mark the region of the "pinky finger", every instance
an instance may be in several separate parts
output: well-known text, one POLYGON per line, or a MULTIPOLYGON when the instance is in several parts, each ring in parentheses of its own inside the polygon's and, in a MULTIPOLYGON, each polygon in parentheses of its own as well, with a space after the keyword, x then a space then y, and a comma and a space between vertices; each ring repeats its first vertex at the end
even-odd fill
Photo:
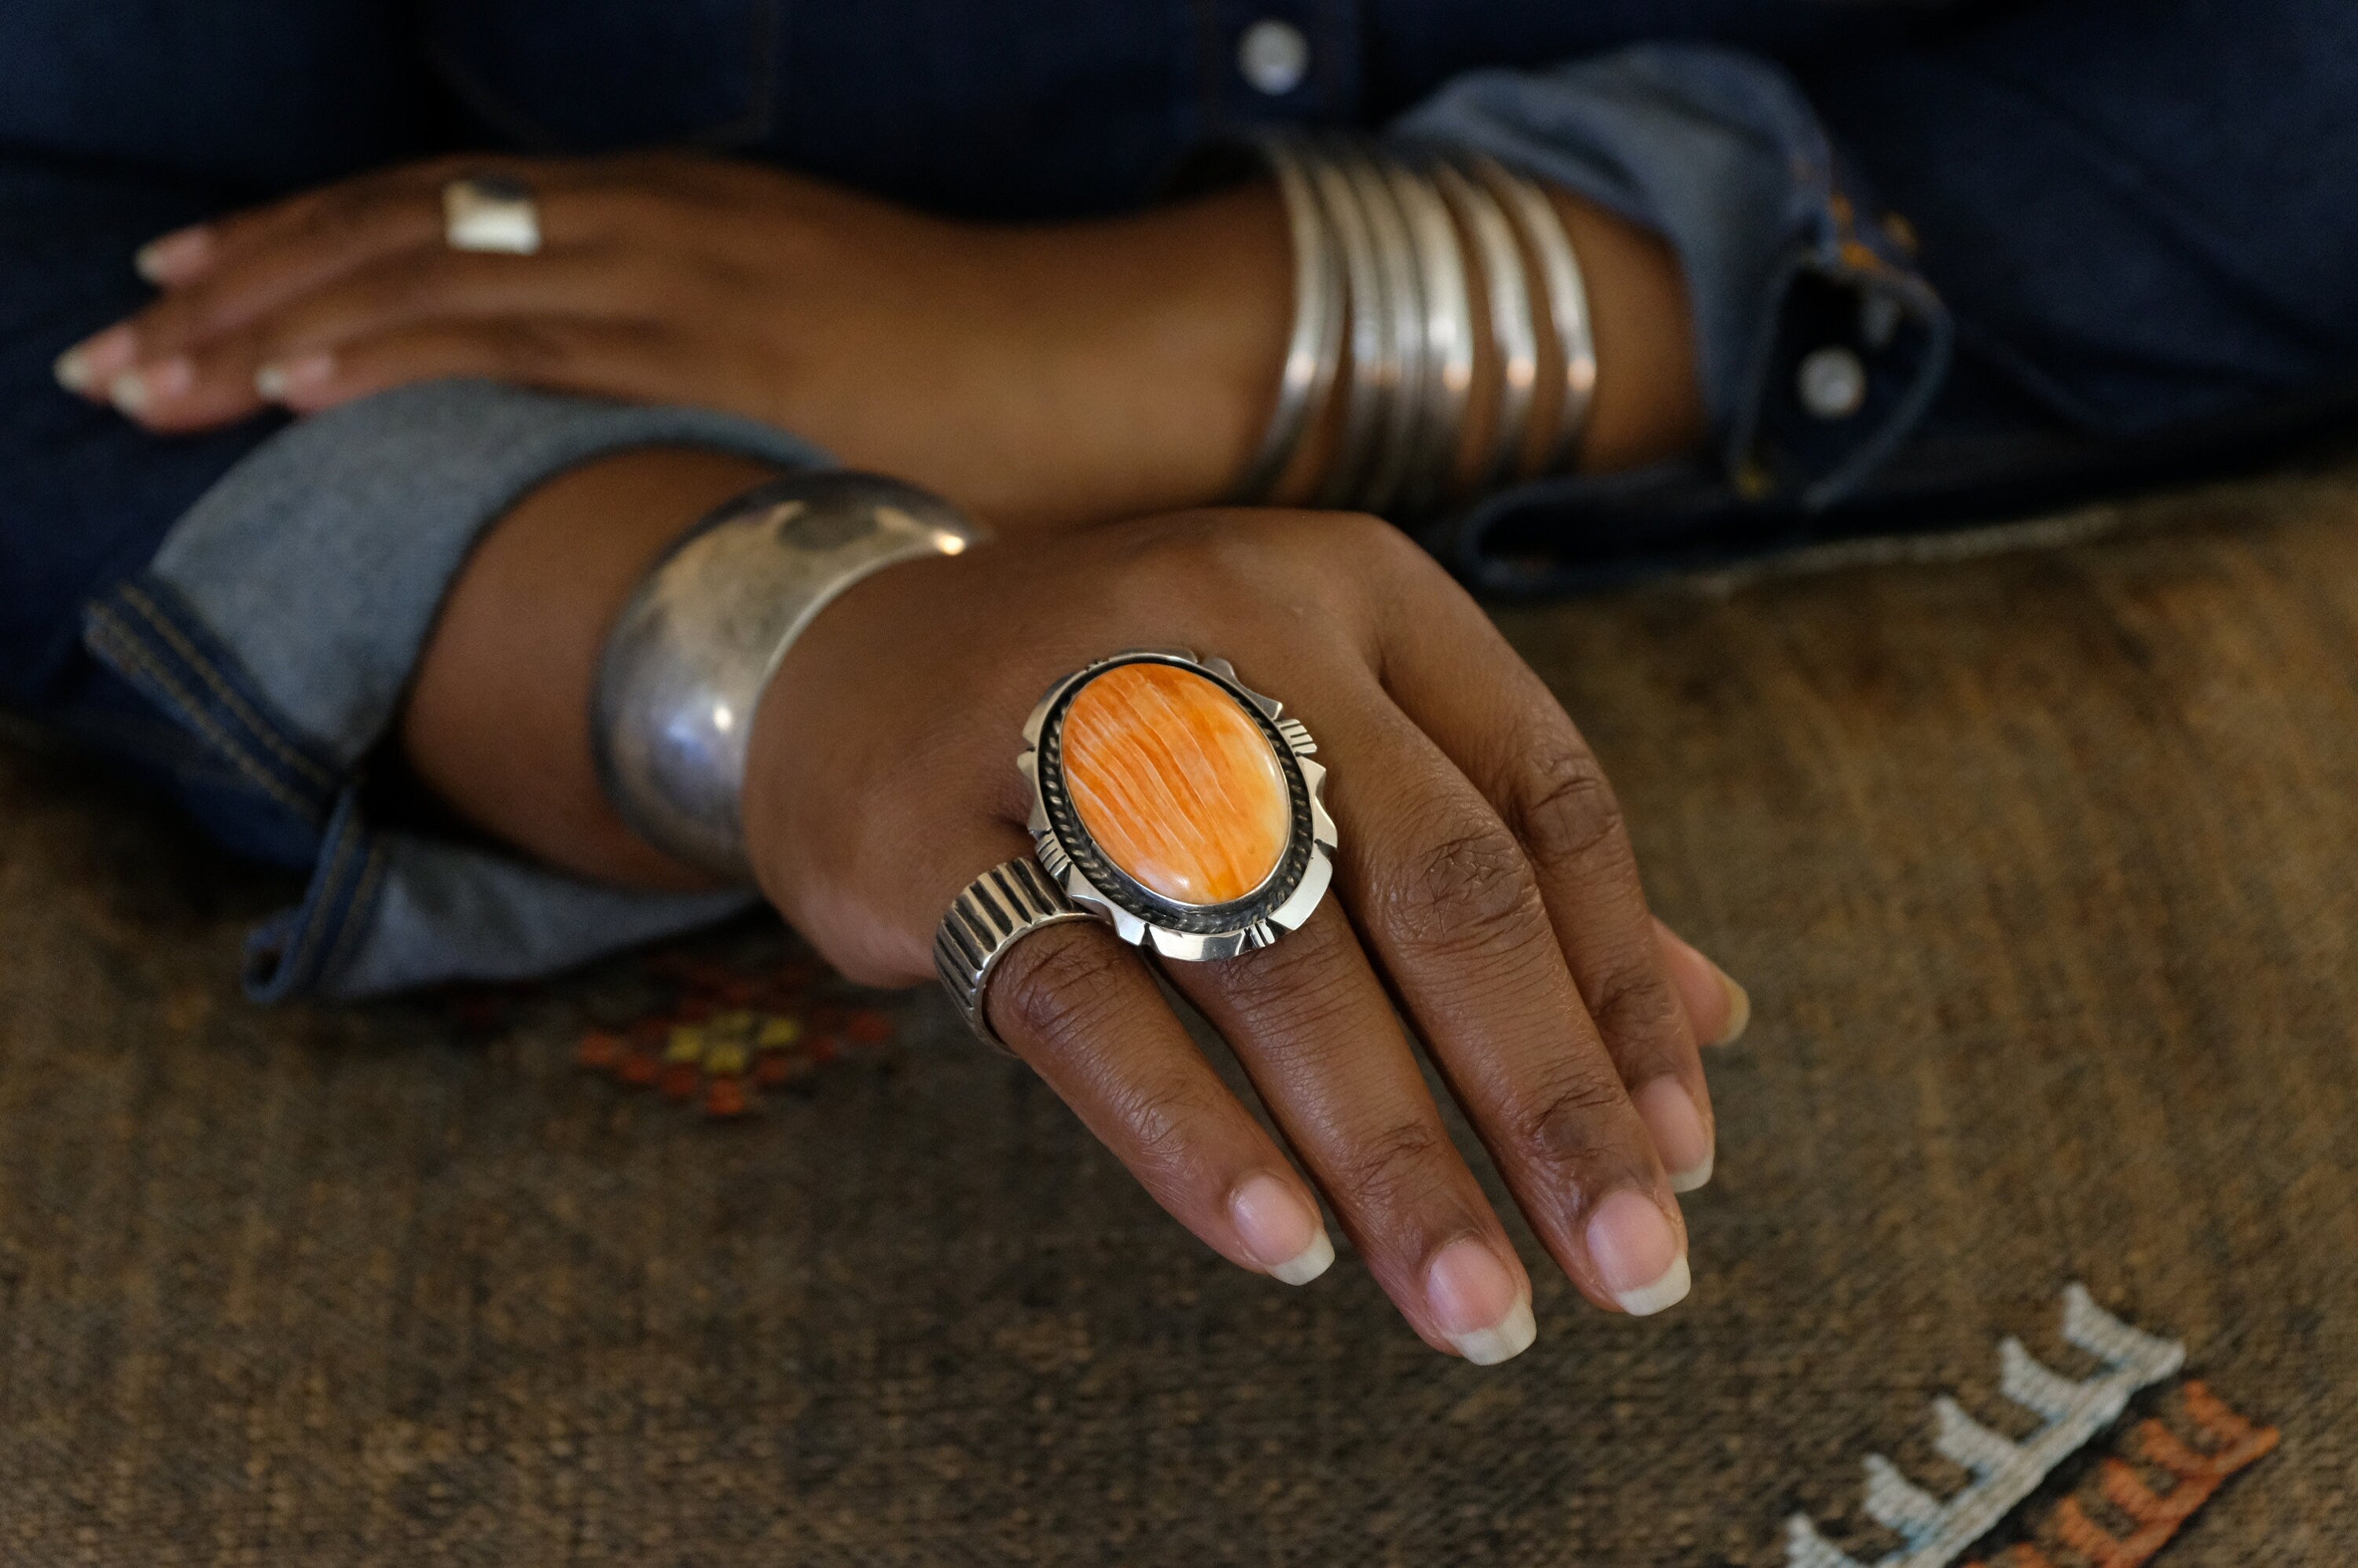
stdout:
POLYGON ((298 413, 311 413, 412 383, 449 378, 480 378, 523 385, 644 401, 688 397, 687 367, 676 345, 661 330, 651 326, 557 319, 439 321, 362 337, 326 349, 302 351, 258 367, 254 382, 260 396, 298 413))

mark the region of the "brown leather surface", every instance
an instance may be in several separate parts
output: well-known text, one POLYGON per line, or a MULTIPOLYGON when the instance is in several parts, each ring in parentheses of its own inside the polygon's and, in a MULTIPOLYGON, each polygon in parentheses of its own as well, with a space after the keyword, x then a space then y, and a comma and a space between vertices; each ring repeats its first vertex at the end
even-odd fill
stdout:
POLYGON ((1752 987, 1753 1032, 1715 1061, 1719 1175, 1691 1201, 1695 1294, 1660 1320, 1606 1319, 1541 1275, 1538 1346, 1494 1371, 1438 1358, 1403 1329, 1350 1259, 1302 1292, 1230 1270, 1165 1220, 1027 1073, 968 1046, 937 998, 907 999, 898 1043, 822 1070, 747 1124, 723 1127, 579 1071, 570 1050, 599 975, 557 986, 485 1033, 431 1003, 256 1011, 232 981, 242 925, 287 895, 286 882, 230 866, 73 758, 0 745, 0 1560, 11 1563, 1776 1563, 1796 1506, 1866 1559, 1893 1544, 1859 1509, 1859 1459, 1881 1450, 1939 1487, 1963 1478, 1930 1454, 1926 1405, 1945 1390, 1993 1424, 2024 1430, 1996 1395, 1996 1341, 2010 1332, 2059 1365, 2059 1292, 2075 1278, 2132 1323, 2182 1338, 2212 1392, 2284 1436, 2165 1550, 2169 1565, 2358 1562, 2358 470, 2329 469, 2147 502, 2059 530, 2104 535, 1986 556, 1651 589, 1502 617, 1591 734, 1624 793, 1659 908, 1752 987))

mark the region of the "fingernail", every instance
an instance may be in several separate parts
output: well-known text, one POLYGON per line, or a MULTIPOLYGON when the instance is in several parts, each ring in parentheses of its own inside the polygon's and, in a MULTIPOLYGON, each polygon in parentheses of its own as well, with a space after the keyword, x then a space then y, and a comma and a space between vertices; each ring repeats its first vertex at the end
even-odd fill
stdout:
POLYGON ((70 390, 83 392, 106 384, 130 368, 136 356, 136 343, 130 327, 119 324, 95 334, 59 356, 54 366, 58 380, 70 390))
POLYGON ((1487 1245, 1471 1237, 1451 1243, 1433 1257, 1426 1271, 1427 1302, 1444 1337, 1464 1358, 1479 1367, 1498 1364, 1523 1352, 1536 1338, 1535 1322, 1527 1295, 1487 1245))
POLYGON ((194 370, 192 362, 184 356, 176 356, 143 369, 127 372, 114 378, 108 392, 112 402, 124 414, 138 415, 158 403, 169 401, 184 395, 193 386, 194 370))
POLYGON ((1650 1136, 1674 1192, 1685 1193, 1704 1185, 1711 1177, 1714 1161, 1713 1136, 1692 1095, 1677 1078, 1666 1076, 1644 1085, 1632 1098, 1650 1136))
POLYGON ((1335 1250, 1317 1214, 1293 1188, 1274 1176, 1258 1173, 1239 1185, 1229 1198, 1230 1216, 1246 1250, 1269 1274, 1290 1285, 1304 1285, 1325 1272, 1335 1260, 1335 1250))
POLYGON ((265 364, 256 371, 255 381, 256 392, 265 400, 279 401, 293 394, 323 384, 332 377, 335 366, 332 352, 318 351, 286 362, 265 364))
POLYGON ((1728 1019, 1720 1034, 1709 1044, 1714 1047, 1732 1044, 1741 1037, 1747 1028, 1751 1013, 1751 1003, 1747 990, 1714 963, 1712 968, 1726 995, 1729 1009, 1728 1019))
POLYGON ((1611 1194, 1598 1205, 1586 1227, 1588 1251, 1606 1287, 1623 1311, 1633 1315, 1651 1315, 1677 1303, 1690 1292, 1691 1276, 1684 1250, 1668 1217, 1648 1196, 1627 1188, 1611 1194))
POLYGON ((210 251, 212 243, 211 231, 200 224, 168 233, 138 248, 134 256, 135 269, 145 281, 159 286, 177 281, 202 265, 210 251))

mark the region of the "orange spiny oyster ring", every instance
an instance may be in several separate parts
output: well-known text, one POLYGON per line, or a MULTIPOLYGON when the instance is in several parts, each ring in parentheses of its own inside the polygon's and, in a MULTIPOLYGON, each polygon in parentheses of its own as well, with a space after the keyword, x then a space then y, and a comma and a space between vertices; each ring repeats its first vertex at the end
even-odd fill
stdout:
POLYGON ((1224 959, 1267 946, 1308 919, 1330 884, 1337 831, 1320 797, 1325 775, 1306 727, 1282 716, 1281 703, 1243 687, 1228 662, 1180 650, 1139 649, 1111 655, 1056 681, 1027 720, 1019 766, 1034 788, 1031 822, 1038 864, 1016 860, 980 878, 955 903, 936 940, 941 978, 979 1033, 997 1043, 981 1012, 989 972, 1022 935, 1054 920, 1092 915, 1111 925, 1119 937, 1175 960, 1224 959))

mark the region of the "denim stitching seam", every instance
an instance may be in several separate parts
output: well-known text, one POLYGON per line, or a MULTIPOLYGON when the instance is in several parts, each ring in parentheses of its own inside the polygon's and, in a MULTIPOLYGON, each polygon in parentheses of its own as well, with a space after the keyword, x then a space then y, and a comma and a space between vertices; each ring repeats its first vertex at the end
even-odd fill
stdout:
POLYGON ((179 708, 185 721, 199 730, 213 747, 266 794, 307 821, 317 821, 320 814, 317 804, 301 799, 267 771, 235 737, 226 732, 186 687, 140 642, 135 633, 109 606, 93 604, 87 611, 88 635, 94 652, 112 657, 161 688, 179 708))
POLYGON ((265 721, 231 686, 212 664, 169 619, 164 609, 135 584, 125 583, 117 589, 116 597, 140 613, 263 745, 297 773, 323 789, 333 789, 338 782, 331 772, 283 740, 275 726, 265 721))

